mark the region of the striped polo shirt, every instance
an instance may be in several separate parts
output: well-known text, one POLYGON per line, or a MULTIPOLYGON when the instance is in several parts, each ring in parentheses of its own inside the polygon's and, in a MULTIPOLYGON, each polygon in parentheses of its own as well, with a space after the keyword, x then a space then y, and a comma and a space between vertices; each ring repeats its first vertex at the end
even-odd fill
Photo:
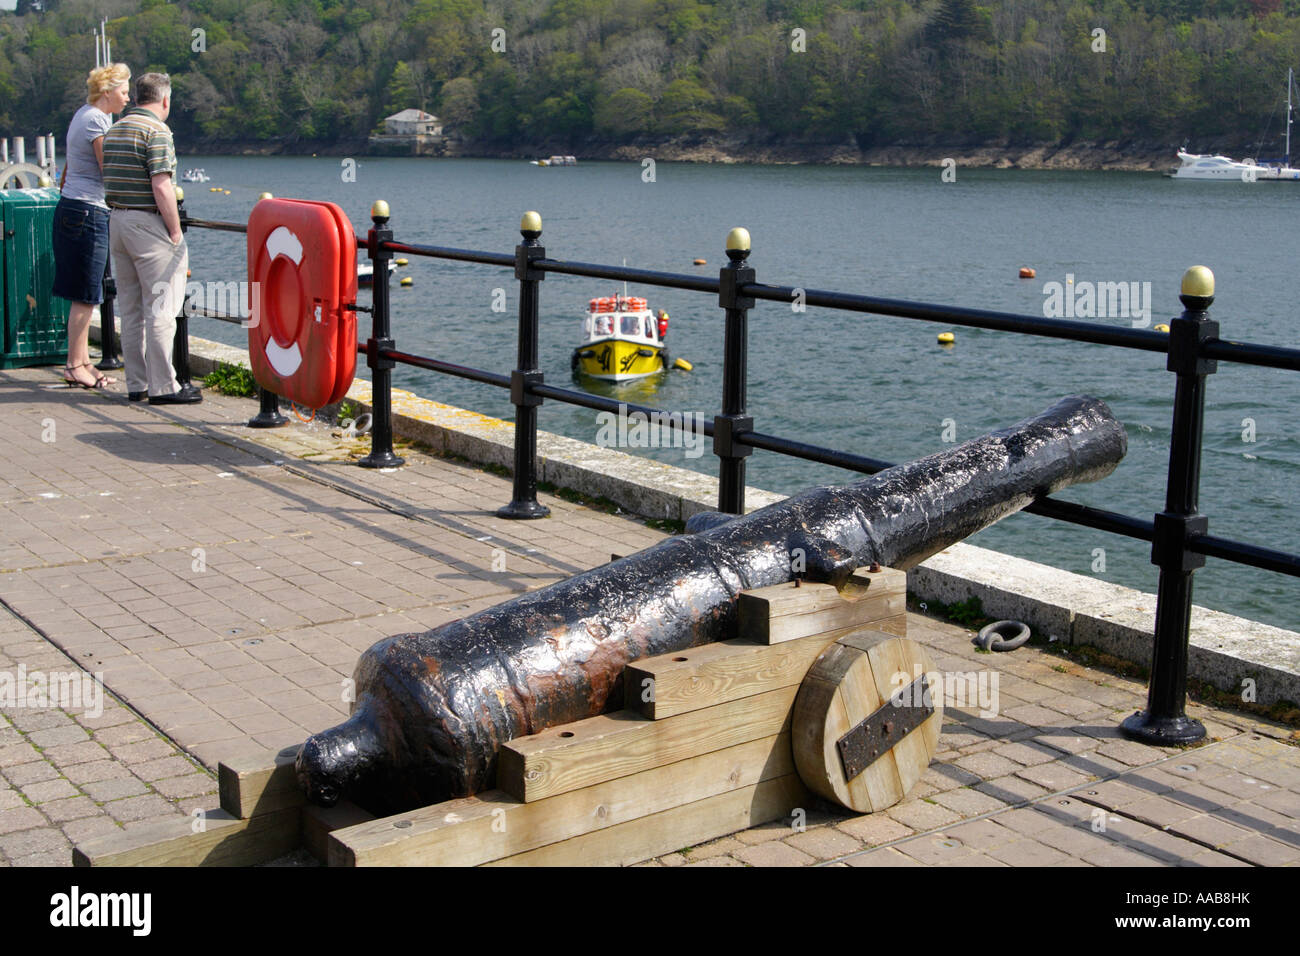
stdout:
POLYGON ((175 174, 176 159, 172 134, 166 124, 146 108, 136 107, 129 110, 103 136, 103 179, 106 198, 109 206, 152 211, 157 211, 152 189, 152 177, 160 173, 175 174))

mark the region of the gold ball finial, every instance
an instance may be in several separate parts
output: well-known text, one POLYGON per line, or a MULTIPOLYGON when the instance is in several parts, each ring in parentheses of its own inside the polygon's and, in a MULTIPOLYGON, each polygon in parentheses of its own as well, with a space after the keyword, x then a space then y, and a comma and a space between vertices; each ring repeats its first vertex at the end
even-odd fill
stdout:
POLYGON ((40 176, 38 179, 38 186, 43 188, 52 186, 53 184, 52 180, 46 176, 40 176))
POLYGON ((740 227, 736 227, 729 232, 726 241, 726 250, 729 252, 742 252, 747 255, 751 249, 751 239, 750 234, 747 229, 740 227))
POLYGON ((258 197, 258 201, 274 198, 272 193, 268 192, 261 192, 258 197))
POLYGON ((1215 281, 1213 273, 1209 268, 1202 265, 1196 265, 1186 270, 1182 278, 1180 293, 1184 295, 1210 298, 1215 295, 1215 281))
POLYGON ((541 234, 542 230, 542 220, 540 214, 535 211, 528 211, 523 214, 520 223, 520 232, 527 238, 535 238, 541 234))
POLYGON ((174 191, 177 202, 182 202, 184 199, 184 191, 183 187, 179 186, 174 186, 174 191))
POLYGON ((376 200, 371 207, 370 212, 372 219, 386 219, 390 218, 390 211, 389 204, 383 200, 376 200))

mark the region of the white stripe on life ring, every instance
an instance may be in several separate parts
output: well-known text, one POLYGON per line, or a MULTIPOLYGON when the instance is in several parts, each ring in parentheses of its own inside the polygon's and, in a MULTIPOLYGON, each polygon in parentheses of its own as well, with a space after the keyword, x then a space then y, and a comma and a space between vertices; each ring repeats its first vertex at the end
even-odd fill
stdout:
POLYGON ((286 377, 293 375, 301 365, 302 359, 302 354, 297 342, 293 342, 288 348, 281 347, 272 338, 268 337, 265 349, 267 357, 275 371, 281 376, 286 377))
POLYGON ((277 255, 285 255, 297 265, 301 264, 303 251, 302 244, 291 230, 284 226, 278 226, 267 238, 265 248, 273 260, 277 255))

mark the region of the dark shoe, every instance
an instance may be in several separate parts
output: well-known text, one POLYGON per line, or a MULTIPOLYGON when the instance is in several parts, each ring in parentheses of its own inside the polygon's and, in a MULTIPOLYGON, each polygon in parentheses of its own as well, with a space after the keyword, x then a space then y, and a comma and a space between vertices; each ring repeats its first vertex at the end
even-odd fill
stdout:
POLYGON ((147 390, 141 391, 130 391, 128 394, 129 401, 134 402, 144 401, 148 396, 147 390))
POLYGON ((194 404, 202 401, 201 391, 193 385, 188 385, 175 392, 168 394, 148 397, 148 401, 150 405, 194 404))

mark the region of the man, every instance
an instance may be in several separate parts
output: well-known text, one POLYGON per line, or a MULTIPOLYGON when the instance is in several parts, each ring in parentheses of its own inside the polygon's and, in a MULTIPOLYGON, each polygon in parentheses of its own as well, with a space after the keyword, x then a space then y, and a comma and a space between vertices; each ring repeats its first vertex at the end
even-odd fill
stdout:
POLYGON ((192 384, 180 389, 172 367, 175 319, 183 302, 188 260, 173 184, 176 160, 172 135, 166 123, 171 107, 170 79, 165 73, 145 73, 136 80, 136 103, 103 137, 103 175, 106 198, 110 209, 110 252, 117 284, 117 304, 121 317, 121 341, 129 398, 134 402, 148 398, 150 405, 190 404, 202 401, 201 391, 192 384))

